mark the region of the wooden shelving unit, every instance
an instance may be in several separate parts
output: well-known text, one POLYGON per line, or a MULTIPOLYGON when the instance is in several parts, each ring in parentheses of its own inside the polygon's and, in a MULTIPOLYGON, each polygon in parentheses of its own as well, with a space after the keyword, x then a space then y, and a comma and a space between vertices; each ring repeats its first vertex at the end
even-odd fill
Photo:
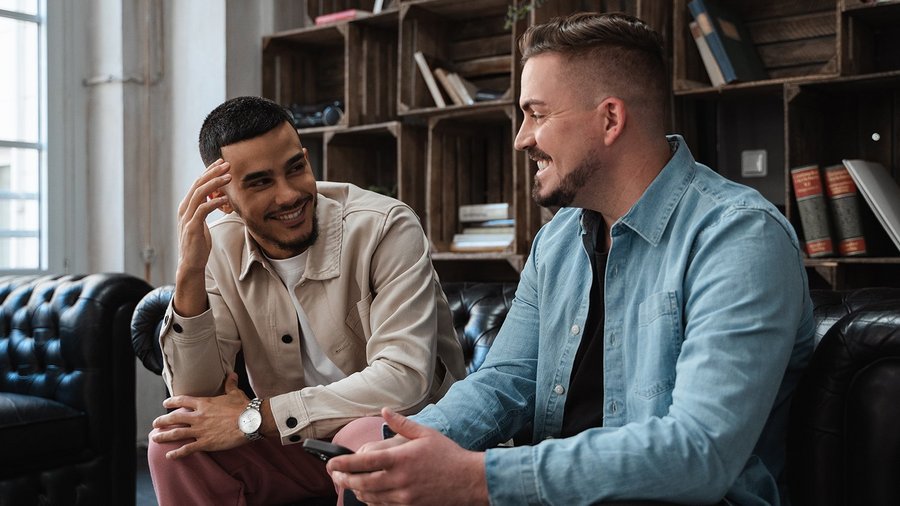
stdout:
MULTIPOLYGON (((818 0, 803 2, 783 2, 779 0, 719 0, 744 20, 770 79, 711 87, 687 25, 691 17, 687 7, 688 0, 673 0, 673 78, 675 131, 683 133, 696 158, 730 178, 755 188, 783 211, 803 238, 790 178, 789 168, 816 163, 823 167, 851 157, 877 161, 894 170, 894 179, 900 179, 900 78, 900 1, 818 0), (742 177, 741 156, 742 150, 766 150, 768 173, 763 177, 742 177)), ((874 285, 900 285, 900 254, 863 200, 862 206, 869 257, 806 259, 811 285, 838 289, 874 285)))
MULTIPOLYGON (((321 27, 311 25, 315 16, 348 8, 372 10, 375 0, 304 0, 306 25, 265 37, 263 44, 263 95, 287 105, 343 100, 346 112, 338 125, 299 130, 319 177, 388 190, 416 210, 433 245, 433 259, 443 280, 516 279, 536 232, 549 216, 530 199, 534 165, 511 145, 523 118, 517 104, 521 68, 516 42, 527 26, 576 11, 623 11, 644 19, 664 36, 672 56, 672 131, 683 134, 697 159, 732 179, 755 188, 777 205, 800 231, 788 168, 808 163, 831 164, 843 158, 868 158, 898 170, 900 159, 900 71, 900 0, 877 2, 854 0, 719 0, 743 18, 770 77, 765 80, 712 87, 688 30, 688 0, 547 0, 507 28, 507 9, 532 5, 530 0, 393 0, 381 14, 321 27), (450 239, 462 227, 457 218, 458 205, 506 201, 516 222, 516 242, 507 252, 466 254, 449 252, 450 239), (456 72, 480 86, 505 92, 498 99, 467 106, 437 107, 413 61, 414 52, 421 51, 438 66, 456 72), (741 151, 765 149, 769 173, 760 179, 741 176, 741 151)), ((837 288, 878 284, 900 284, 900 255, 869 213, 867 235, 871 256, 807 261, 812 284, 837 288)))

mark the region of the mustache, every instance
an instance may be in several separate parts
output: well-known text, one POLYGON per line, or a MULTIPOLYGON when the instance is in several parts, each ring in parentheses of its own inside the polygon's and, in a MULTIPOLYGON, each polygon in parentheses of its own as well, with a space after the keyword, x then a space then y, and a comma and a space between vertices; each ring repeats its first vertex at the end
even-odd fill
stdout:
POLYGON ((548 154, 537 148, 531 147, 526 152, 528 157, 534 161, 545 160, 549 160, 552 158, 548 154))

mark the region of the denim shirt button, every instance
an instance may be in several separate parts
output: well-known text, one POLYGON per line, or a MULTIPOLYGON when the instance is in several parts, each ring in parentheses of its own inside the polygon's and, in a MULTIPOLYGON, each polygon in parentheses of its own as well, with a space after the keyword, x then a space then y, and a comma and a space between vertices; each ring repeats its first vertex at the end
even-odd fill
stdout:
POLYGON ((559 395, 561 395, 565 393, 565 388, 561 385, 556 385, 554 388, 554 392, 559 395))
POLYGON ((570 331, 572 335, 576 335, 579 333, 580 329, 578 325, 572 325, 570 331))
POLYGON ((609 404, 609 412, 615 414, 618 410, 618 406, 616 401, 611 401, 609 404))

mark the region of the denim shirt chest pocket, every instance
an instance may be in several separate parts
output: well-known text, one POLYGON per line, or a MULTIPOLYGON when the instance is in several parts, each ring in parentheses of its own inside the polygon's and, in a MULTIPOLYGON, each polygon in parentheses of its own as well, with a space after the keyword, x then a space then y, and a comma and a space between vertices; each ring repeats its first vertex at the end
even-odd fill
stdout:
POLYGON ((677 292, 668 291, 654 293, 641 302, 638 309, 638 321, 637 336, 632 342, 634 347, 631 360, 635 367, 634 395, 641 399, 650 400, 671 392, 675 383, 675 366, 681 346, 683 336, 677 292))

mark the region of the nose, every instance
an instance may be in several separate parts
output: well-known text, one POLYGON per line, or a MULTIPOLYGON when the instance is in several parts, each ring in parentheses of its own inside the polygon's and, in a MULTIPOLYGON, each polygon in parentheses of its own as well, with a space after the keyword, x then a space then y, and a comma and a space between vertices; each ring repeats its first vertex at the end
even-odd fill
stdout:
POLYGON ((298 193, 285 178, 277 178, 275 185, 275 204, 280 206, 294 203, 297 199, 298 193))
POLYGON ((516 150, 526 150, 535 144, 534 141, 533 132, 530 123, 530 118, 526 117, 522 123, 515 139, 514 146, 516 150))

